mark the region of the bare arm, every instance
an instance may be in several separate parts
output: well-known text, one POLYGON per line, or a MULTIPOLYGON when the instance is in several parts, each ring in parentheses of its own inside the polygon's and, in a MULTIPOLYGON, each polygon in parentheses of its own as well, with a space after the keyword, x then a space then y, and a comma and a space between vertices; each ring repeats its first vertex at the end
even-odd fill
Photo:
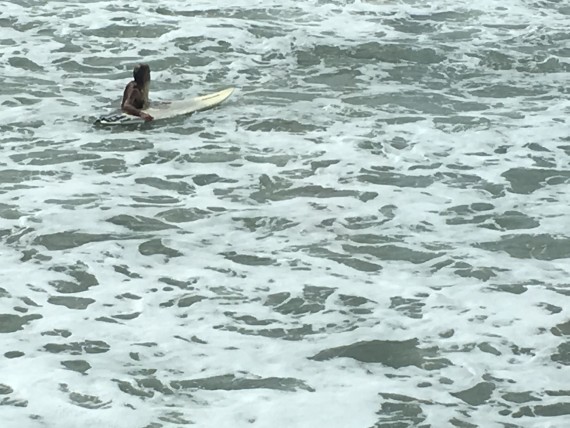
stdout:
POLYGON ((125 90, 121 107, 122 111, 128 114, 140 117, 146 121, 154 120, 152 116, 135 107, 135 103, 142 98, 142 95, 138 89, 130 84, 128 84, 125 90))

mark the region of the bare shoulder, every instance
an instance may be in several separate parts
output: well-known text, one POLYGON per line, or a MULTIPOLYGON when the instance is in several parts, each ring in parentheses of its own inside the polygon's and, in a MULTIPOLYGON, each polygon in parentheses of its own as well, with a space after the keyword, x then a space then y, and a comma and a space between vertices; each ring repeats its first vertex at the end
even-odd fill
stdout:
POLYGON ((122 107, 126 104, 132 104, 141 97, 140 91, 137 87, 135 82, 131 82, 126 85, 123 95, 123 99, 121 105, 122 107))
POLYGON ((135 82, 130 82, 126 85, 125 89, 124 94, 127 95, 135 94, 140 92, 135 82))

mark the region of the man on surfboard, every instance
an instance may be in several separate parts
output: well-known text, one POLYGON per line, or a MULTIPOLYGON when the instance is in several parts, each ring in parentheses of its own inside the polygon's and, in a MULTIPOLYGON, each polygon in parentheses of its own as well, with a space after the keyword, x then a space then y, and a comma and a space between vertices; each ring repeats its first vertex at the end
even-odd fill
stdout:
POLYGON ((146 121, 152 121, 153 117, 141 110, 148 108, 149 102, 148 98, 150 82, 150 67, 146 64, 138 64, 133 71, 134 80, 128 83, 125 89, 121 106, 122 111, 128 114, 140 117, 146 121))

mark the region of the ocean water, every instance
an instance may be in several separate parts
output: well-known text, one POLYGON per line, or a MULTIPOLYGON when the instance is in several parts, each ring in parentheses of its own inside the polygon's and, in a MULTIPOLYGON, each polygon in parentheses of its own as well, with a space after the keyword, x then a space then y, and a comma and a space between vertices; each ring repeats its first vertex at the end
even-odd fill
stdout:
POLYGON ((1 2, 0 21, 0 428, 73 427, 308 427, 312 428, 449 427, 570 427, 570 191, 570 4, 562 0, 326 1, 322 0, 70 1, 21 0, 1 2), (134 65, 142 60, 152 66, 152 100, 174 100, 235 86, 235 94, 219 108, 191 116, 123 128, 93 127, 94 118, 117 107, 134 65))

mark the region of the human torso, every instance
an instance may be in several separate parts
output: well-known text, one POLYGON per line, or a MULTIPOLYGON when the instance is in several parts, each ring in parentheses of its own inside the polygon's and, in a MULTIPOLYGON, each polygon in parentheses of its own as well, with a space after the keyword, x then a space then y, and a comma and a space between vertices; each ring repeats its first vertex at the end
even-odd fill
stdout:
POLYGON ((145 91, 144 88, 141 90, 135 81, 131 81, 126 87, 125 89, 121 106, 124 106, 127 101, 137 109, 142 109, 148 106, 148 102, 147 95, 148 91, 145 91))

